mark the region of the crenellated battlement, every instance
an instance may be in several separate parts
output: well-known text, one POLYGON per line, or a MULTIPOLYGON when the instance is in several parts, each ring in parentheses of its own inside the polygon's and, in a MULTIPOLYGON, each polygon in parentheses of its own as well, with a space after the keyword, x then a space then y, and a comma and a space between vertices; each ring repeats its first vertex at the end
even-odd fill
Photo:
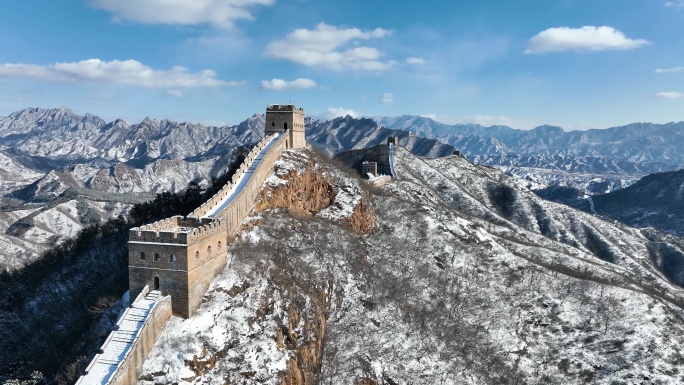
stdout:
POLYGON ((215 235, 220 234, 226 233, 227 227, 227 222, 220 218, 218 219, 212 219, 205 225, 192 229, 187 235, 187 242, 188 244, 200 242, 215 235))
POLYGON ((299 108, 294 105, 268 105, 267 108, 267 113, 270 112, 292 112, 298 115, 304 115, 304 111, 303 108, 299 108))

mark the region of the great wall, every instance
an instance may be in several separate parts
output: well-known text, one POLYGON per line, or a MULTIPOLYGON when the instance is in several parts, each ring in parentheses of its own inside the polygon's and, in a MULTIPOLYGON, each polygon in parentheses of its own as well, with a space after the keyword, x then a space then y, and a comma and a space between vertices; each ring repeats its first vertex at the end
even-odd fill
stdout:
MULTIPOLYGON (((79 378, 76 385, 128 385, 137 383, 143 363, 171 315, 188 318, 197 310, 210 283, 226 265, 228 247, 257 200, 264 182, 285 149, 306 147, 304 110, 293 105, 268 105, 266 112, 265 137, 253 148, 231 180, 216 194, 186 217, 176 216, 129 230, 129 297, 134 299, 118 320, 117 325, 88 366, 84 375, 79 378)), ((395 177, 392 155, 392 145, 398 144, 395 137, 388 139, 391 174, 395 177)))

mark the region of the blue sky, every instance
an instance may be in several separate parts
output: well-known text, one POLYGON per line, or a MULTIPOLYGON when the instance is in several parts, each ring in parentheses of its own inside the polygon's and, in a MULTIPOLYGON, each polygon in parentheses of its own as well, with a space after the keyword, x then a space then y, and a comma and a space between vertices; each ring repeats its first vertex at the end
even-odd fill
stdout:
POLYGON ((304 107, 307 114, 328 117, 349 113, 353 115, 425 115, 449 123, 505 124, 517 128, 530 128, 547 123, 570 129, 602 128, 641 121, 661 123, 684 120, 684 1, 650 0, 469 1, 291 0, 7 0, 0 4, 0 116, 29 106, 50 107, 66 106, 81 114, 89 112, 110 120, 120 117, 136 123, 146 116, 215 124, 235 124, 256 113, 263 112, 267 104, 292 103, 304 107))

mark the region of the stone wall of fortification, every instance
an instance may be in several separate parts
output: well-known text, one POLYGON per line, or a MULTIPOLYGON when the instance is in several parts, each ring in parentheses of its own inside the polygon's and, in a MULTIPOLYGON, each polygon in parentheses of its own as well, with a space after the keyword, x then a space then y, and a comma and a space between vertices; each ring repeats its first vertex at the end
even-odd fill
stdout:
MULTIPOLYGON (((203 218, 214 207, 221 202, 221 201, 225 196, 229 195, 235 184, 244 173, 248 170, 249 166, 253 160, 268 143, 272 137, 265 137, 251 150, 240 167, 233 176, 230 182, 223 186, 219 192, 218 192, 190 214, 189 213, 188 218, 203 218)), ((282 139, 282 136, 278 141, 279 143, 282 139)), ((271 152, 274 150, 271 147, 271 152)))
POLYGON ((129 385, 138 383, 138 376, 141 371, 143 363, 163 329, 165 324, 172 314, 172 302, 171 297, 167 296, 158 301, 155 305, 128 354, 123 360, 110 380, 109 385, 129 385))
POLYGON ((217 216, 219 218, 225 218, 229 223, 229 233, 237 233, 242 222, 251 210, 261 190, 263 183, 273 169, 274 164, 288 147, 288 142, 289 136, 284 133, 272 146, 259 165, 254 171, 249 184, 245 186, 240 193, 227 208, 220 212, 217 216))
POLYGON ((187 318, 199 307, 203 296, 214 277, 225 267, 230 237, 236 235, 244 219, 250 212, 265 180, 273 168, 274 163, 289 146, 289 136, 286 132, 272 145, 258 166, 254 169, 250 180, 228 206, 213 218, 203 217, 208 213, 232 190, 239 177, 244 174, 256 156, 268 143, 270 138, 264 138, 250 153, 230 183, 226 184, 219 192, 192 213, 184 220, 180 215, 133 229, 129 232, 129 289, 132 296, 137 296, 146 285, 154 287, 156 280, 162 293, 171 295, 173 299, 173 314, 187 318), (179 228, 185 228, 185 232, 175 231, 179 228), (141 258, 141 253, 145 253, 145 259, 141 258))

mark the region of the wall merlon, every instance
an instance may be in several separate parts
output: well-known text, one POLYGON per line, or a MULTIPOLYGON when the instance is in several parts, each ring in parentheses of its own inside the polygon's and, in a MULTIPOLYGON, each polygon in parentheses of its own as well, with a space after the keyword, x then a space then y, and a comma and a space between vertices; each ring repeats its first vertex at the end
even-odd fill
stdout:
POLYGON ((193 216, 188 216, 186 220, 188 225, 188 227, 197 227, 199 222, 197 217, 193 216))
POLYGON ((149 240, 151 241, 155 239, 153 238, 156 238, 158 233, 157 232, 156 230, 143 230, 141 233, 141 237, 145 240, 149 240))
POLYGON ((163 242, 165 242, 169 243, 174 241, 177 240, 178 232, 176 231, 160 231, 159 233, 159 237, 161 238, 163 242))

